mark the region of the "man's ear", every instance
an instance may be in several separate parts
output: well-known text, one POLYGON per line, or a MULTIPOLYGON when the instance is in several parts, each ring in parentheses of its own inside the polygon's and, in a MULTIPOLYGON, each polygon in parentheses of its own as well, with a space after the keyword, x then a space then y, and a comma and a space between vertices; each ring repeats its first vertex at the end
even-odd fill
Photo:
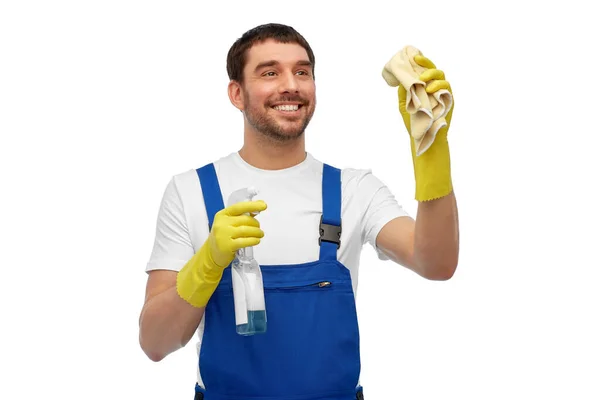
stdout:
POLYGON ((233 105, 241 111, 243 111, 245 106, 244 102, 243 89, 240 83, 236 81, 231 80, 228 85, 228 95, 230 100, 233 105))

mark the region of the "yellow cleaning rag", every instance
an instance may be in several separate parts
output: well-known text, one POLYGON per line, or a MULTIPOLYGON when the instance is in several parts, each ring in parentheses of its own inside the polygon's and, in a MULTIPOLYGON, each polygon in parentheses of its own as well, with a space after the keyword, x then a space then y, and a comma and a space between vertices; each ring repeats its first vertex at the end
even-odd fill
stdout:
POLYGON ((415 143, 415 151, 417 156, 421 155, 431 146, 440 128, 447 125, 445 118, 452 106, 453 100, 452 94, 447 90, 443 89, 431 94, 426 93, 426 84, 418 79, 426 69, 414 62, 414 56, 423 54, 413 46, 405 46, 402 50, 395 54, 385 66, 382 73, 383 77, 389 86, 396 87, 401 84, 406 89, 406 110, 411 116, 411 130, 410 134, 415 143))

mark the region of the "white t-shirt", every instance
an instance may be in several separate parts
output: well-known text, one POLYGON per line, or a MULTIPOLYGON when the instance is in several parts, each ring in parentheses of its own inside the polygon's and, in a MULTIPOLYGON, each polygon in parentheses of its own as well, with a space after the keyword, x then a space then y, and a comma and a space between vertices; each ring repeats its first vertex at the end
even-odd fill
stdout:
MULTIPOLYGON (((304 161, 292 167, 279 170, 262 170, 252 166, 243 160, 237 151, 215 161, 214 164, 224 203, 227 207, 229 194, 241 188, 252 186, 259 191, 254 200, 264 200, 268 208, 256 217, 265 235, 254 249, 254 256, 258 263, 264 265, 280 265, 310 262, 319 259, 319 223, 322 211, 322 185, 323 163, 307 153, 304 161)), ((209 233, 208 220, 199 179, 195 168, 172 177, 165 190, 158 214, 155 242, 145 271, 160 269, 179 271, 201 247, 209 233)), ((367 242, 376 250, 381 260, 389 259, 376 248, 376 237, 383 226, 392 219, 408 215, 387 187, 370 170, 345 168, 341 171, 342 191, 342 223, 341 246, 338 252, 338 260, 350 270, 355 294, 358 286, 358 274, 360 254, 363 247, 367 242)), ((203 318, 198 329, 198 350, 201 345, 204 322, 203 318)), ((198 383, 203 384, 198 370, 198 383)))

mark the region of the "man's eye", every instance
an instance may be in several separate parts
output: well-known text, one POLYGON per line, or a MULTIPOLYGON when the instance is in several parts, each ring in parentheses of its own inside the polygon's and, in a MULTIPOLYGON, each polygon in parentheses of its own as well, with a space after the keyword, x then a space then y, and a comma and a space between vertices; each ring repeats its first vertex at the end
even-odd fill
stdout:
POLYGON ((275 72, 271 71, 269 72, 267 72, 263 75, 268 76, 275 76, 275 72))

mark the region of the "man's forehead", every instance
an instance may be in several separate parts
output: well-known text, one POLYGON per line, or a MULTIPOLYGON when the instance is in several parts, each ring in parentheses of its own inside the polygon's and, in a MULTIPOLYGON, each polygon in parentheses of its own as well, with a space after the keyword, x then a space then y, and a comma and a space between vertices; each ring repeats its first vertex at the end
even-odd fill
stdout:
POLYGON ((249 67, 253 68, 253 66, 266 61, 274 61, 284 63, 295 63, 310 60, 306 51, 301 45, 294 43, 284 43, 275 41, 271 39, 255 44, 249 49, 247 63, 249 67))

